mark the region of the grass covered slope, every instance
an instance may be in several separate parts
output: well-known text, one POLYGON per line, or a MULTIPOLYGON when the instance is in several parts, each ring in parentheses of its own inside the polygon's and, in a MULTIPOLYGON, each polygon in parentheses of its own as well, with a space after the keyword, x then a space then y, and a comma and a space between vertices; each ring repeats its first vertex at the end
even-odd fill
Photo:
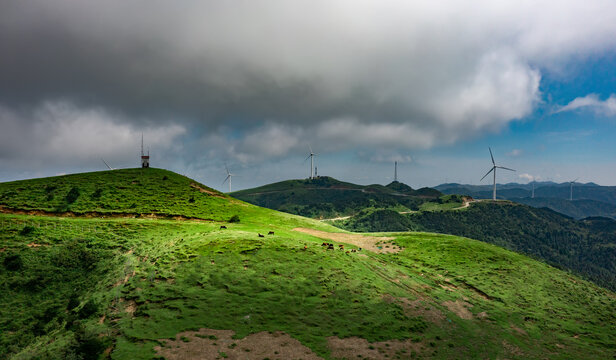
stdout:
POLYGON ((369 211, 352 218, 334 222, 338 227, 353 231, 428 231, 463 236, 494 244, 541 259, 555 266, 573 271, 609 289, 616 290, 616 221, 605 218, 590 218, 583 220, 575 220, 545 208, 539 209, 504 201, 483 201, 474 203, 470 207, 456 211, 426 212, 408 214, 380 211, 369 211))
MULTIPOLYGON (((192 214, 202 213, 238 215, 240 222, 114 217, 73 217, 0 214, 0 358, 29 359, 93 359, 97 358, 130 359, 174 358, 173 353, 188 356, 190 346, 208 346, 219 359, 241 350, 242 358, 277 358, 276 349, 264 354, 264 346, 250 347, 240 340, 251 336, 272 337, 280 330, 308 348, 297 357, 344 358, 554 358, 608 358, 616 347, 616 299, 614 293, 529 258, 492 245, 459 237, 424 233, 350 234, 316 221, 253 206, 225 197, 226 205, 211 202, 192 214), (321 243, 344 240, 346 251, 322 248, 321 243), (236 339, 223 339, 219 332, 207 329, 234 330, 236 339), (365 248, 359 252, 348 252, 359 244, 365 248), (376 252, 365 251, 369 244, 376 252)), ((177 199, 192 194, 190 186, 178 186, 177 199)), ((113 184, 115 172, 100 174, 113 184)), ((124 195, 132 200, 138 198, 137 189, 124 195)), ((23 181, 21 193, 27 194, 29 185, 23 181)), ((83 206, 82 212, 99 211, 83 206)), ((183 211, 176 202, 174 211, 183 211)), ((45 185, 41 179, 31 184, 45 185)))
POLYGON ((0 203, 4 208, 27 210, 39 210, 49 212, 97 213, 110 215, 117 214, 137 214, 141 215, 154 214, 168 216, 181 216, 217 220, 226 220, 231 216, 238 202, 219 192, 188 178, 167 170, 151 168, 145 169, 138 168, 77 174, 38 179, 17 181, 0 184, 0 203))

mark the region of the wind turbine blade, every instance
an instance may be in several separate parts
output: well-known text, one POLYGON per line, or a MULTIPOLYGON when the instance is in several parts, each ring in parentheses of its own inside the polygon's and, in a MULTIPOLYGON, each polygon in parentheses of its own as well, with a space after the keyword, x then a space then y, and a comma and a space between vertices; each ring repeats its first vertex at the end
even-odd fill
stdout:
POLYGON ((105 164, 108 168, 110 170, 115 170, 107 164, 105 160, 101 158, 101 159, 105 164))
POLYGON ((226 163, 225 164, 225 168, 228 175, 229 175, 229 170, 226 163))
POLYGON ((500 166, 495 166, 498 168, 499 168, 511 171, 516 171, 516 170, 500 166))
POLYGON ((490 152, 491 158, 493 165, 495 165, 495 161, 493 157, 493 155, 491 151, 491 149, 489 146, 489 150, 490 152))
POLYGON ((311 155, 313 152, 313 151, 310 145, 311 144, 308 144, 311 155))
POLYGON ((308 156, 304 161, 304 163, 312 156, 314 155, 312 153, 309 155, 308 156))
POLYGON ((221 185, 224 185, 230 177, 230 175, 228 175, 222 183, 221 185))
POLYGON ((579 181, 579 177, 577 178, 571 182, 575 183, 578 179, 579 181))
POLYGON ((491 168, 480 180, 481 181, 495 169, 496 168, 495 166, 491 168))

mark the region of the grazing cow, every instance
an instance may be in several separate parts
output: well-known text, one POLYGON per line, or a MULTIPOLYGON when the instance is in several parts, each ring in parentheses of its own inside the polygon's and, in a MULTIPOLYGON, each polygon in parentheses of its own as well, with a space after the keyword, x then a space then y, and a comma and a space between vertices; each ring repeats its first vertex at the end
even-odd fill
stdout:
POLYGON ((268 235, 274 235, 274 231, 270 231, 269 230, 268 235))
POLYGON ((333 244, 328 244, 328 250, 334 250, 334 248, 333 244))
POLYGON ((220 229, 226 229, 228 228, 224 225, 222 225, 221 224, 220 229))
POLYGON ((351 252, 354 253, 356 252, 356 249, 352 249, 351 252))
POLYGON ((266 237, 262 234, 258 233, 258 237, 266 237))
POLYGON ((308 250, 306 249, 308 248, 305 244, 304 249, 304 250, 308 250))
POLYGON ((328 246, 328 244, 324 242, 323 242, 321 246, 328 246))
POLYGON ((340 244, 342 245, 338 245, 340 250, 344 250, 344 245, 340 244))
POLYGON ((361 251, 362 250, 361 246, 359 249, 358 247, 358 251, 361 251))

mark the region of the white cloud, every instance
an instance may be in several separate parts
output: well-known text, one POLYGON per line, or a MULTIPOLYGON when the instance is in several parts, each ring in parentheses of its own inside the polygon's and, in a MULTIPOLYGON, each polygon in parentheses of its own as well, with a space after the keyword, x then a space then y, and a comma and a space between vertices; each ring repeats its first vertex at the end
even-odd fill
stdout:
POLYGON ((616 94, 613 94, 608 98, 604 100, 600 100, 599 96, 596 94, 589 94, 584 97, 580 97, 576 98, 566 105, 557 110, 557 112, 573 111, 580 109, 587 109, 592 111, 599 115, 606 116, 616 116, 616 94))
POLYGON ((150 126, 146 124, 140 127, 125 122, 121 115, 110 113, 100 108, 81 108, 64 101, 43 103, 27 114, 17 113, 0 106, 0 127, 13 130, 0 133, 0 160, 30 168, 34 166, 44 166, 49 163, 89 166, 93 164, 101 165, 101 157, 114 164, 133 160, 137 167, 140 148, 141 134, 143 133, 146 148, 156 152, 154 156, 160 158, 162 152, 177 147, 176 140, 186 132, 183 126, 175 124, 150 126), (22 121, 25 116, 30 122, 22 121))
POLYGON ((518 157, 520 156, 525 152, 521 149, 513 149, 505 155, 512 157, 518 157))
POLYGON ((523 174, 518 174, 518 176, 519 178, 528 182, 532 182, 538 180, 536 177, 530 174, 526 173, 521 173, 523 174))
POLYGON ((371 162, 382 163, 391 163, 395 162, 402 163, 410 163, 414 161, 411 155, 392 152, 377 151, 377 152, 369 157, 371 162))

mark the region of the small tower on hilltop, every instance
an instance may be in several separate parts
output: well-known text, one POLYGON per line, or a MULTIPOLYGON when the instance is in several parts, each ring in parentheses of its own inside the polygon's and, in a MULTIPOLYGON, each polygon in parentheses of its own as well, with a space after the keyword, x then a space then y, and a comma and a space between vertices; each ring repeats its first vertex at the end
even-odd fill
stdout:
POLYGON ((142 132, 141 151, 141 167, 144 168, 149 168, 149 148, 146 156, 144 152, 143 138, 143 134, 142 132))

